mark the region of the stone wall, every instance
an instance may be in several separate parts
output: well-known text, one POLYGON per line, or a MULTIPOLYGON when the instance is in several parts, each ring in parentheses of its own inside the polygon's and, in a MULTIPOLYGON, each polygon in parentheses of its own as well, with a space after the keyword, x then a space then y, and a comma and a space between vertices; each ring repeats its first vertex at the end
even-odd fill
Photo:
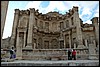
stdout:
POLYGON ((6 49, 4 48, 8 49, 12 46, 10 46, 10 41, 11 37, 7 37, 9 38, 2 39, 1 43, 2 47, 0 48, 6 49))

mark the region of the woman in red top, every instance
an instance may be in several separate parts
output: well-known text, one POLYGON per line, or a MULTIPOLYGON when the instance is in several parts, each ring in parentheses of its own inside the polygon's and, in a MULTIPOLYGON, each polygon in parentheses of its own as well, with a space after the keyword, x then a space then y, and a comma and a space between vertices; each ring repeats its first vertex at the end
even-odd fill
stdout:
POLYGON ((76 53, 75 49, 73 49, 72 54, 72 59, 73 57, 75 61, 76 59, 76 53))

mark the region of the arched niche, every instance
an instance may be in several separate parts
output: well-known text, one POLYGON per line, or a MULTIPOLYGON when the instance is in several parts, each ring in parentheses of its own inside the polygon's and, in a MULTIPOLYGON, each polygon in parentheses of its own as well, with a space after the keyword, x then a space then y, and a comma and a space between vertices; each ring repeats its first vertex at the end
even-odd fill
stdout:
POLYGON ((27 27, 28 20, 27 17, 22 17, 19 21, 19 25, 17 26, 22 27, 27 27))
POLYGON ((52 25, 53 30, 56 31, 57 30, 57 26, 56 22, 53 22, 52 25))
POLYGON ((57 41, 57 39, 52 39, 51 42, 51 48, 53 49, 57 49, 59 47, 57 41))
POLYGON ((41 49, 43 48, 42 42, 42 38, 39 38, 38 41, 38 48, 42 48, 41 49))

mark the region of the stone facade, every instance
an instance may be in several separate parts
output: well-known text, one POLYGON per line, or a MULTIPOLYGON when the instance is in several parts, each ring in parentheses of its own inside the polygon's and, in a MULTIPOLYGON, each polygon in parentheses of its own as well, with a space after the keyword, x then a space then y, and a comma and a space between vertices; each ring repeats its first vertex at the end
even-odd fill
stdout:
MULTIPOLYGON (((45 48, 45 52, 47 50, 51 50, 58 49, 58 52, 60 48, 61 50, 69 48, 76 49, 80 49, 83 51, 81 52, 80 50, 80 53, 81 55, 87 52, 88 50, 89 44, 93 44, 95 47, 96 49, 99 44, 99 32, 98 17, 94 17, 92 20, 92 24, 83 24, 81 19, 79 17, 78 8, 77 6, 73 6, 73 8, 68 11, 70 12, 65 12, 67 13, 63 15, 58 13, 59 12, 49 12, 46 14, 39 13, 38 10, 33 9, 35 8, 31 8, 28 10, 23 10, 15 9, 14 18, 13 26, 12 29, 12 33, 10 43, 9 45, 15 47, 17 51, 16 50, 17 57, 18 59, 22 59, 22 57, 25 51, 22 50, 26 50, 27 51, 32 50, 34 54, 34 50, 44 50, 45 48)), ((87 53, 88 55, 88 52, 87 53)))
MULTIPOLYGON (((2 39, 4 29, 6 17, 8 8, 8 5, 9 1, 1 1, 1 39, 2 39)), ((2 41, 3 40, 1 40, 1 41, 2 41)), ((1 45, 1 47, 2 47, 2 46, 1 45)))

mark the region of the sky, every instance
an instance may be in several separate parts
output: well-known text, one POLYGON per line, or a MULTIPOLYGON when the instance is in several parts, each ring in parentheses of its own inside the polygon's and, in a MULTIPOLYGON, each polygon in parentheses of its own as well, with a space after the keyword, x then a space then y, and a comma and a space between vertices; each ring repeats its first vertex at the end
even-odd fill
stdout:
POLYGON ((73 8, 73 6, 78 6, 79 8, 79 17, 82 19, 83 23, 87 23, 91 24, 93 22, 89 21, 94 17, 99 17, 99 1, 73 1, 75 2, 71 1, 9 1, 8 9, 6 19, 4 28, 3 37, 2 36, 3 39, 11 36, 13 23, 14 15, 14 9, 26 10, 30 8, 34 8, 39 10, 39 12, 43 14, 53 11, 51 12, 55 11, 59 12, 61 14, 66 14, 66 12, 70 12, 68 10, 73 8))

